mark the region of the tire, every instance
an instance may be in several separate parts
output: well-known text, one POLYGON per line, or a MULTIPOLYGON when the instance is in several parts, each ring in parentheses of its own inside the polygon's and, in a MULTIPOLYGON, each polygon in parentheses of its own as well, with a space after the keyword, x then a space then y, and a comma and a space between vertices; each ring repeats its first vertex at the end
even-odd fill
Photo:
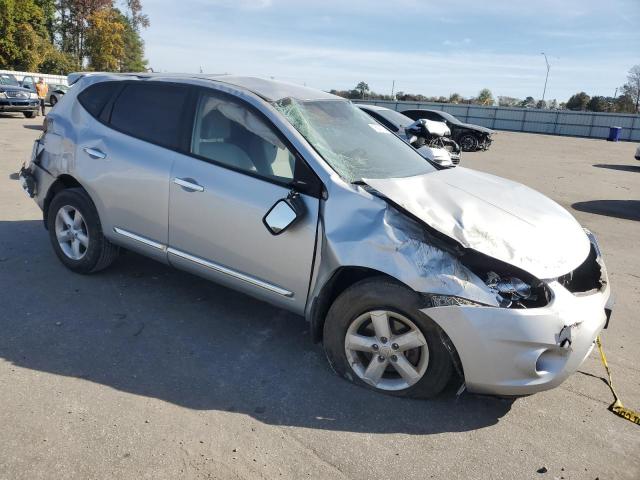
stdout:
POLYGON ((26 111, 22 114, 27 118, 35 118, 37 115, 37 111, 26 111))
POLYGON ((62 263, 68 268, 77 273, 86 274, 102 270, 114 262, 119 253, 119 248, 105 239, 97 211, 89 195, 81 188, 64 189, 56 194, 49 206, 47 217, 47 224, 50 238, 54 251, 62 263), (76 216, 79 211, 80 217, 76 216))
POLYGON ((52 108, 53 107, 54 107, 58 101, 56 97, 52 95, 50 98, 49 102, 52 108))
POLYGON ((475 135, 471 134, 465 134, 460 137, 459 144, 463 151, 468 152, 473 151, 477 151, 479 143, 478 139, 475 135))
POLYGON ((341 293, 329 309, 324 327, 323 344, 328 361, 336 373, 356 384, 376 391, 402 397, 428 398, 436 396, 445 388, 453 372, 453 364, 449 352, 442 341, 443 332, 438 325, 420 311, 425 303, 419 295, 406 287, 384 277, 374 277, 358 282, 341 293), (369 323, 366 318, 371 312, 376 312, 377 318, 384 318, 384 311, 391 321, 390 337, 384 338, 375 331, 372 319, 369 323), (394 340, 402 343, 403 333, 411 333, 417 344, 425 343, 417 348, 403 350, 394 340), (370 367, 376 368, 376 362, 385 363, 379 382, 366 377, 370 367), (353 350, 347 340, 347 335, 351 338, 364 339, 363 343, 353 350), (407 362, 413 367, 411 382, 406 380, 407 362), (403 330, 409 323, 413 325, 410 330, 403 330), (368 351, 357 351, 357 348, 369 349, 368 351), (405 371, 405 375, 399 374, 400 370, 405 371), (370 345, 371 340, 376 344, 370 345))

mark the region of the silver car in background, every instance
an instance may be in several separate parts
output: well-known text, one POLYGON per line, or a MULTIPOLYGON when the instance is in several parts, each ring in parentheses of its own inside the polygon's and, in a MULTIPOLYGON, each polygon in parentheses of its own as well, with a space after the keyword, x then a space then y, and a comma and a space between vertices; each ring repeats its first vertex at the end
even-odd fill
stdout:
POLYGON ((581 365, 608 319, 610 288, 597 239, 559 205, 523 185, 461 167, 445 170, 424 160, 411 146, 378 125, 347 100, 313 89, 250 77, 149 74, 70 75, 73 88, 47 117, 42 137, 34 145, 32 159, 21 169, 22 186, 41 208, 54 252, 67 268, 86 275, 109 266, 123 247, 254 296, 306 317, 315 341, 322 341, 330 364, 339 375, 362 386, 402 396, 430 397, 439 393, 455 375, 461 377, 470 391, 508 395, 528 394, 557 386, 581 365))

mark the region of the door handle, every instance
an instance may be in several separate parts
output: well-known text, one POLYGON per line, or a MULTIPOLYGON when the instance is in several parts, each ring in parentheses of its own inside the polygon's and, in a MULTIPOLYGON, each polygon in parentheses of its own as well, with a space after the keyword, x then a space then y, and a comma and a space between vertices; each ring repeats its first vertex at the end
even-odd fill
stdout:
POLYGON ((97 159, 103 159, 107 157, 105 153, 98 149, 88 147, 84 147, 83 150, 91 157, 97 159))
POLYGON ((191 179, 174 178, 172 182, 176 184, 187 190, 195 192, 204 192, 204 187, 196 183, 195 184, 195 180, 191 179))

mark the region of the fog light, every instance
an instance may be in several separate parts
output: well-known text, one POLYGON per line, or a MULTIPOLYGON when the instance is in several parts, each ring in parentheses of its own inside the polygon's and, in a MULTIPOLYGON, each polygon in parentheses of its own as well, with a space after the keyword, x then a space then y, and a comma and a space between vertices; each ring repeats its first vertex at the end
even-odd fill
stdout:
POLYGON ((547 349, 540 354, 536 362, 536 374, 541 375, 556 374, 560 372, 564 366, 568 357, 563 350, 551 349, 547 349))

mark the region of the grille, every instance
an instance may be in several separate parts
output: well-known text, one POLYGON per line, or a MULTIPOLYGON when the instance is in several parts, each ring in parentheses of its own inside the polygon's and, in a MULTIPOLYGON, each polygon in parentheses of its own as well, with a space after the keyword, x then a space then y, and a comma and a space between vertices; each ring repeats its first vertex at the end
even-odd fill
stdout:
POLYGON ((5 92, 7 96, 7 97, 14 98, 22 98, 26 99, 29 98, 29 94, 27 92, 15 91, 7 91, 5 92))

